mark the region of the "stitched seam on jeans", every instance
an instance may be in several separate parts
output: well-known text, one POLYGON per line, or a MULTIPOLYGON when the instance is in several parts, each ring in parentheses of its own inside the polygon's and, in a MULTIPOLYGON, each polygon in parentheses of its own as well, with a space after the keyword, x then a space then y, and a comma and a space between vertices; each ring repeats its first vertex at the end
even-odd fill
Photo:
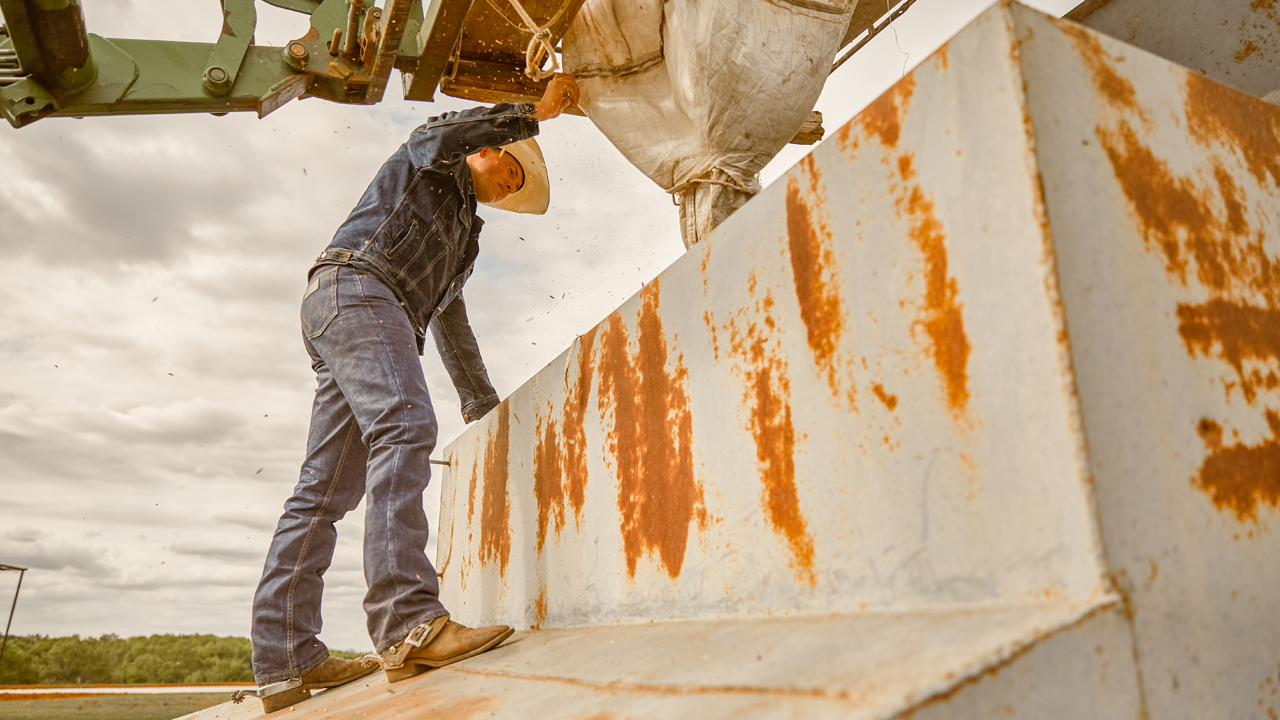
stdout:
POLYGON ((311 519, 307 532, 304 536, 298 559, 295 565, 286 597, 286 633, 287 653, 291 674, 297 665, 294 650, 294 604, 293 597, 300 574, 301 567, 306 558, 310 542, 318 521, 327 508, 333 493, 337 486, 350 448, 352 433, 348 431, 337 465, 316 516, 311 519))
MULTIPOLYGON (((403 383, 397 368, 394 363, 389 363, 392 375, 395 381, 401 406, 405 405, 403 383)), ((391 478, 390 495, 394 497, 396 489, 396 481, 399 476, 398 465, 401 459, 400 454, 397 450, 393 455, 395 459, 392 469, 391 478)), ((362 296, 369 311, 376 318, 362 278, 360 278, 360 287, 362 296)), ((382 346, 387 348, 391 347, 383 333, 383 326, 381 322, 374 324, 382 346)), ((393 549, 390 545, 392 534, 389 530, 386 535, 388 545, 384 549, 388 557, 395 557, 393 549)), ((392 528, 392 519, 389 514, 391 509, 388 502, 388 507, 384 509, 384 519, 385 527, 392 528)), ((398 573, 392 573, 396 575, 393 590, 394 594, 398 599, 400 587, 398 573)), ((403 624, 404 620, 400 617, 395 602, 391 602, 391 611, 397 619, 403 624)), ((370 454, 372 454, 372 443, 369 443, 370 454)), ((405 412, 403 406, 400 412, 405 412)))

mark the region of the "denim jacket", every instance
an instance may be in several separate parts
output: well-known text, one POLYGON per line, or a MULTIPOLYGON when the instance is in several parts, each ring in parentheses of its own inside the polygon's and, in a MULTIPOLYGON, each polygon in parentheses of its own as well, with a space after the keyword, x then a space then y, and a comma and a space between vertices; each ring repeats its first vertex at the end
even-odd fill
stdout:
POLYGON ((537 135, 538 124, 531 104, 502 104, 439 115, 413 131, 408 140, 385 162, 364 194, 313 267, 343 263, 367 271, 390 288, 401 302, 418 337, 420 355, 428 326, 446 369, 458 392, 464 421, 473 422, 498 404, 497 394, 490 382, 468 319, 461 290, 471 273, 479 251, 478 239, 483 223, 475 214, 477 205, 466 157, 480 150, 512 143, 537 135))

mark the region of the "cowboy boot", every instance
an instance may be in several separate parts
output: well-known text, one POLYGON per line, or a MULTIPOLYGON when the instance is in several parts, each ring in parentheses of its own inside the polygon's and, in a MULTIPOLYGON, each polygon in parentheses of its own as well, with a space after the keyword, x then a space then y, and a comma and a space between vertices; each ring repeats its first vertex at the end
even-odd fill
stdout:
POLYGON ((440 667, 481 654, 496 647, 513 634, 514 630, 504 624, 473 629, 451 621, 446 615, 416 626, 404 640, 381 653, 383 667, 389 682, 395 682, 412 677, 429 669, 440 667))
POLYGON ((240 703, 245 696, 253 695, 262 699, 264 713, 271 713, 285 708, 309 698, 312 690, 337 687, 370 675, 381 667, 376 655, 366 655, 354 660, 347 660, 331 656, 298 678, 262 686, 255 691, 239 691, 233 694, 233 703, 240 703))

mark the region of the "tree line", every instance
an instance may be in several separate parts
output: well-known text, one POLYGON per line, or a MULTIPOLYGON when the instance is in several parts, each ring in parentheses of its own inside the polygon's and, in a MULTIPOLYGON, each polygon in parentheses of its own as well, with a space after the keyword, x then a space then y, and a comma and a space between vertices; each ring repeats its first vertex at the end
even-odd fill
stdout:
MULTIPOLYGON (((251 641, 246 638, 205 635, 158 635, 124 638, 109 633, 98 638, 52 637, 38 635, 9 637, 0 666, 0 685, 57 684, 205 683, 252 682, 251 641)), ((334 655, 347 658, 359 657, 360 653, 331 651, 334 655)))

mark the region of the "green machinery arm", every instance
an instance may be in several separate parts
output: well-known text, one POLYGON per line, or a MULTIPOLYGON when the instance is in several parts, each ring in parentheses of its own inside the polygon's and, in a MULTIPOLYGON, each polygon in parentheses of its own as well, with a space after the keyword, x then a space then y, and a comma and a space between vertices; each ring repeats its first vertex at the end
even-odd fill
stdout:
MULTIPOLYGON (((317 97, 341 103, 372 104, 381 101, 393 66, 406 71, 406 85, 419 64, 424 46, 440 43, 430 26, 423 32, 422 0, 386 0, 384 9, 362 0, 267 0, 270 4, 311 16, 309 30, 283 48, 253 45, 256 16, 253 0, 222 0, 224 23, 216 43, 110 39, 87 33, 79 0, 0 0, 6 26, 0 29, 0 111, 15 128, 48 116, 82 117, 99 115, 255 111, 261 118, 295 97, 317 97)), ((428 0, 432 14, 441 15, 441 5, 456 6, 459 0, 428 0)))

